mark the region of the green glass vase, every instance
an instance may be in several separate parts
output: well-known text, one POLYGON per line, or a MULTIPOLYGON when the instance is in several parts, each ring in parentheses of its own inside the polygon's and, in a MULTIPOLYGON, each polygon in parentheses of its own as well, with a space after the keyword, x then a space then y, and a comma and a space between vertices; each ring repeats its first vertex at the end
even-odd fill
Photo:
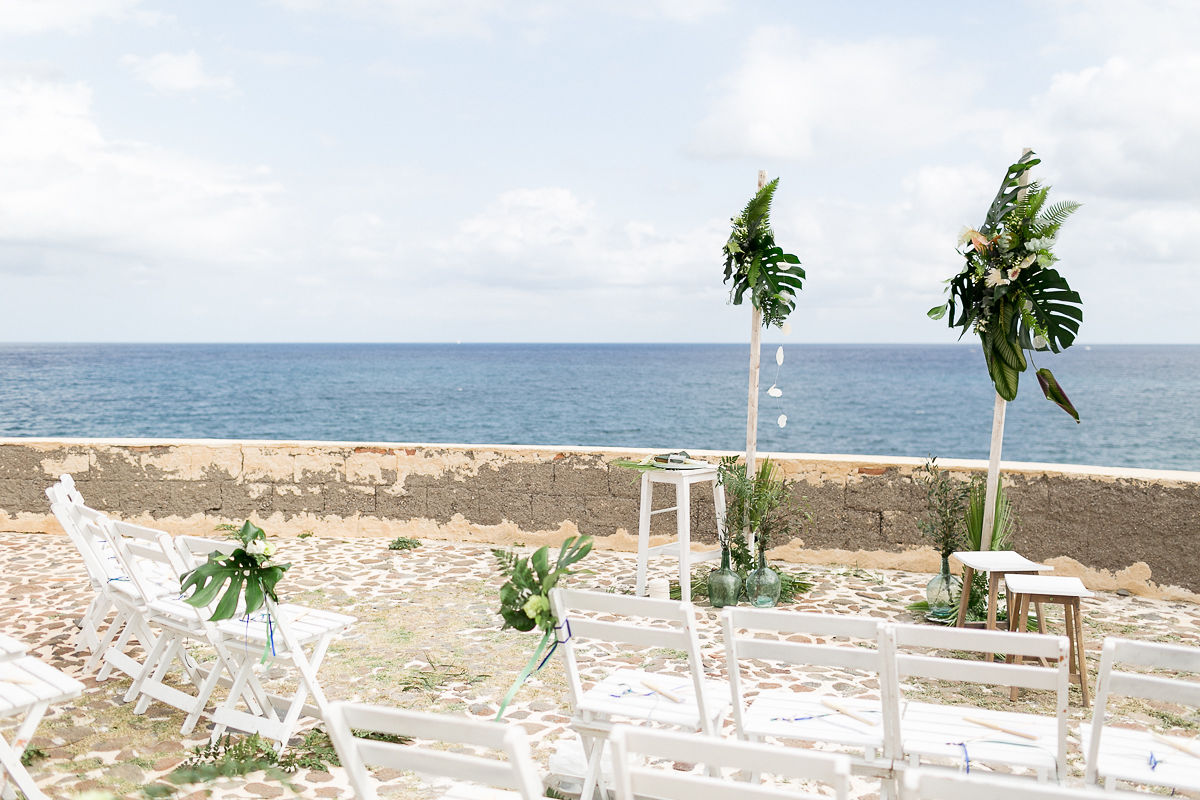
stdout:
POLYGON ((722 550, 722 558, 721 567, 711 572, 708 579, 708 587, 710 603, 715 609, 737 604, 742 588, 742 582, 740 576, 730 568, 730 550, 725 546, 722 550))
POLYGON ((746 577, 746 593, 751 605, 761 608, 773 607, 777 604, 781 590, 781 580, 779 574, 766 565, 765 553, 760 551, 759 556, 759 566, 746 577))
POLYGON ((961 580, 950 572, 948 556, 942 555, 941 571, 928 582, 926 588, 926 597, 929 609, 926 617, 933 621, 945 622, 955 613, 954 605, 961 593, 961 580))

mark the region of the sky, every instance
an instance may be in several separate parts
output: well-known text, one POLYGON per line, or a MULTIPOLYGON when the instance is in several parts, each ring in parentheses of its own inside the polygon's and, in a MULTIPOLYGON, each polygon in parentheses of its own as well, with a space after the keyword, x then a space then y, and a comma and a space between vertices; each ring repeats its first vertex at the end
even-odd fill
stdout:
POLYGON ((1085 317, 1077 343, 1200 343, 1194 300, 1200 293, 1200 2, 1059 0, 1008 3, 653 0, 560 3, 536 0, 0 0, 0 341, 739 342, 749 339, 749 310, 728 305, 720 252, 733 217, 753 194, 759 168, 780 179, 773 214, 777 242, 800 257, 809 276, 791 319, 791 342, 955 342, 957 333, 925 316, 963 264, 954 247, 961 227, 979 225, 1008 165, 1030 146, 1043 160, 1034 177, 1054 186, 1051 197, 1085 204, 1059 235, 1060 271, 1083 297, 1085 317))

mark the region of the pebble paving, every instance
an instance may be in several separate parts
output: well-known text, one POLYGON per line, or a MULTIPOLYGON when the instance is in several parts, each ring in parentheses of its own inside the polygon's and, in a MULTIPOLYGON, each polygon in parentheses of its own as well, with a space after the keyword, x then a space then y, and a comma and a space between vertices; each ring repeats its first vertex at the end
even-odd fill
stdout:
MULTIPOLYGON (((283 600, 352 614, 359 622, 331 647, 320 674, 327 698, 494 718, 501 698, 532 653, 539 635, 503 629, 495 610, 500 577, 488 546, 427 540, 417 549, 389 552, 383 539, 281 539, 279 556, 293 565, 278 588, 283 600)), ((179 736, 183 713, 154 702, 142 716, 121 700, 130 680, 120 675, 101 682, 85 671, 86 654, 74 650, 75 623, 92 597, 81 560, 65 536, 0 532, 0 631, 24 642, 34 654, 84 682, 88 689, 80 699, 53 707, 31 744, 46 754, 29 768, 49 796, 69 799, 97 789, 123 797, 139 797, 139 788, 170 772, 209 737, 203 722, 190 737, 179 736)), ((791 565, 790 569, 806 573, 813 587, 785 608, 911 622, 920 618, 906 606, 922 598, 929 575, 887 570, 791 565)), ((1093 683, 1103 637, 1111 635, 1200 646, 1200 606, 1103 591, 1083 604, 1086 651, 1093 683)), ((554 657, 522 687, 503 717, 528 731, 534 756, 546 773, 557 749, 571 747, 565 679, 560 661, 554 657)), ((260 773, 181 791, 182 798, 312 797, 352 797, 342 769, 301 769, 289 776, 290 789, 260 773)), ((747 670, 751 686, 869 697, 879 689, 870 677, 828 670, 797 670, 759 663, 747 670)), ((631 593, 636 562, 631 554, 596 551, 580 565, 589 571, 570 579, 573 587, 631 593)), ((1052 714, 1052 697, 1026 692, 1014 705, 1005 693, 949 685, 907 687, 916 696, 1052 714)), ((635 653, 601 652, 583 665, 587 674, 622 663, 653 671, 684 671, 686 663, 680 651, 662 649, 635 653)), ((1190 736, 1200 729, 1200 715, 1133 704, 1123 709, 1125 723, 1190 736)), ((718 613, 698 599, 704 667, 711 678, 726 677, 718 613)), ((381 769, 380 797, 435 798, 444 785, 381 769)), ((1078 687, 1071 687, 1071 725, 1089 716, 1080 706, 1078 687)), ((876 797, 879 785, 855 779, 855 791, 862 797, 876 797)), ((651 564, 651 575, 669 576, 675 565, 670 559, 651 564)), ((1073 783, 1083 775, 1077 740, 1071 756, 1073 783)), ((1049 631, 1063 631, 1061 612, 1048 611, 1049 631)))

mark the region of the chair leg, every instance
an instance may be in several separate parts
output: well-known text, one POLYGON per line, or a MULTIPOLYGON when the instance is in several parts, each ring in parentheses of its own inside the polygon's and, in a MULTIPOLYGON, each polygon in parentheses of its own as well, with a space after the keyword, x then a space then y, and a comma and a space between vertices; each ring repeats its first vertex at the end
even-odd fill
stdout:
POLYGON ((604 747, 606 739, 600 737, 580 734, 582 740, 587 761, 587 768, 579 800, 593 800, 597 791, 600 787, 604 747))
POLYGON ((653 491, 648 475, 643 474, 641 478, 639 523, 638 536, 638 551, 635 590, 635 596, 645 596, 647 592, 647 577, 649 538, 650 529, 653 491))
POLYGON ((1080 600, 1076 598, 1072 602, 1075 630, 1076 648, 1080 678, 1080 683, 1083 707, 1090 707, 1090 700, 1088 686, 1088 677, 1083 635, 1081 608, 1080 600))
POLYGON ((690 569, 690 488, 688 484, 682 483, 676 486, 676 520, 679 560, 679 573, 681 602, 691 602, 690 569))
POLYGON ((956 622, 956 627, 965 627, 966 615, 970 601, 974 572, 973 568, 964 566, 963 581, 960 597, 960 605, 958 615, 956 622))

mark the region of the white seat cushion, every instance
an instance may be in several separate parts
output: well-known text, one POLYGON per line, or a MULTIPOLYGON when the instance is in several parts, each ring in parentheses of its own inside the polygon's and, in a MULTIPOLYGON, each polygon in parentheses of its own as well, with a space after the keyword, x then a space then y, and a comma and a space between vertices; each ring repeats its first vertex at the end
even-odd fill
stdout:
POLYGON ((903 707, 901 719, 901 744, 905 755, 963 763, 1005 764, 1044 770, 1051 776, 1055 776, 1058 750, 1058 730, 1056 717, 985 709, 973 707, 910 702, 903 707), (967 718, 1037 737, 1032 739, 969 722, 967 718))
POLYGON ((785 689, 773 689, 759 692, 746 710, 744 716, 744 729, 747 734, 754 737, 768 736, 807 741, 824 741, 869 749, 882 750, 884 743, 881 702, 876 700, 824 696, 816 692, 801 693, 785 689), (869 724, 825 705, 822 699, 829 699, 838 706, 871 721, 869 724))
MULTIPOLYGON (((691 676, 623 669, 616 671, 586 691, 578 704, 577 711, 582 715, 597 715, 605 718, 616 717, 653 721, 699 730, 701 723, 693 682, 691 676), (650 688, 648 684, 678 698, 678 702, 650 688)), ((706 707, 712 717, 723 715, 730 706, 729 686, 723 681, 706 681, 703 688, 706 707)))
MULTIPOLYGON (((1099 778, 1111 778, 1143 784, 1168 786, 1200 791, 1200 758, 1188 753, 1200 753, 1200 738, 1162 737, 1177 743, 1178 748, 1157 739, 1150 732, 1104 725, 1097 764, 1099 778)), ((1084 723, 1081 727, 1082 750, 1086 754, 1089 750, 1092 726, 1084 723)))

